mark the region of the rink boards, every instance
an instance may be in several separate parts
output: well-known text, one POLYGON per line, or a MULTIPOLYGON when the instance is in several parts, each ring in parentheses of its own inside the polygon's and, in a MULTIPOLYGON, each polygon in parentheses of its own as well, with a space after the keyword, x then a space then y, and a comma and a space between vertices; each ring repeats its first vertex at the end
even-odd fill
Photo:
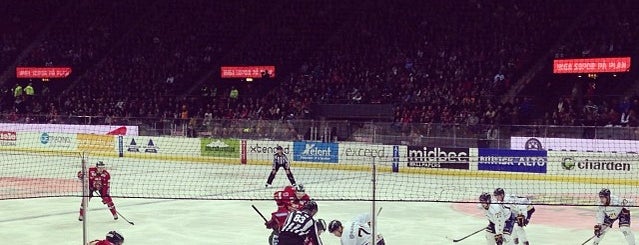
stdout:
POLYGON ((276 146, 281 146, 291 161, 293 167, 301 167, 315 169, 348 170, 364 172, 371 172, 373 163, 377 172, 466 177, 493 178, 523 180, 565 181, 570 182, 600 184, 616 184, 638 186, 639 164, 637 154, 629 153, 559 151, 467 148, 450 148, 431 146, 399 145, 380 145, 350 142, 329 143, 305 141, 284 141, 196 138, 185 138, 142 136, 122 136, 87 134, 35 132, 16 132, 2 131, 0 139, 0 150, 7 152, 18 152, 26 154, 82 156, 145 159, 159 161, 172 161, 180 163, 195 163, 231 165, 270 165, 276 146))

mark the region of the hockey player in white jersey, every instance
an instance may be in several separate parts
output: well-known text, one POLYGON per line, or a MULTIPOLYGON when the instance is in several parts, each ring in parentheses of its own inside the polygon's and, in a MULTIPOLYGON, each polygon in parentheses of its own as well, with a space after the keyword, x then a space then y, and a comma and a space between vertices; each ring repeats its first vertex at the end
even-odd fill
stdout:
POLYGON ((519 244, 520 241, 524 245, 529 245, 529 243, 526 232, 524 227, 527 226, 532 216, 535 211, 534 207, 529 199, 525 197, 521 197, 512 195, 506 195, 503 188, 496 188, 493 193, 496 202, 503 204, 507 208, 515 215, 516 220, 516 225, 514 225, 513 231, 511 235, 514 244, 519 244))
POLYGON ((501 204, 492 202, 491 195, 488 193, 482 193, 479 198, 481 208, 485 211, 485 215, 488 219, 489 223, 486 229, 486 240, 488 245, 511 245, 512 243, 511 234, 515 220, 514 215, 505 207, 501 204))
POLYGON ((594 234, 595 236, 593 244, 598 245, 609 228, 612 228, 613 223, 618 219, 619 221, 619 227, 623 234, 628 244, 629 245, 635 245, 635 237, 630 227, 630 211, 624 206, 629 205, 630 201, 625 199, 621 200, 619 197, 611 195, 610 189, 603 188, 599 193, 600 204, 598 207, 596 215, 597 225, 594 226, 594 234))
MULTIPOLYGON (((334 220, 329 223, 328 228, 329 232, 336 236, 340 238, 341 245, 368 245, 372 244, 371 218, 370 214, 361 214, 356 217, 344 227, 341 222, 337 220, 334 220)), ((385 245, 385 242, 381 234, 377 234, 376 239, 376 245, 385 245)))

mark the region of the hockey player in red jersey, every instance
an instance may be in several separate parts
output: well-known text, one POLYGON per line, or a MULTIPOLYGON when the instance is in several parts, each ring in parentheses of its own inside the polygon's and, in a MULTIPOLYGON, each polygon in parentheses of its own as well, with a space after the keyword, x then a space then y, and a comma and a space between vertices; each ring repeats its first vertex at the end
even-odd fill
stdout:
POLYGON ((265 225, 267 229, 272 229, 271 235, 270 235, 268 239, 270 245, 277 245, 278 243, 278 234, 280 231, 283 224, 284 224, 287 217, 290 211, 289 209, 290 207, 291 206, 283 205, 282 206, 278 206, 278 207, 277 211, 273 212, 271 215, 271 219, 265 223, 265 225))
MULTIPOLYGON (((96 166, 88 169, 89 194, 89 198, 93 197, 95 191, 97 191, 101 198, 103 203, 108 207, 115 220, 119 219, 117 213, 115 206, 111 197, 109 193, 110 183, 110 176, 109 172, 105 168, 105 164, 101 161, 97 161, 96 166)), ((84 218, 84 212, 83 205, 81 205, 79 219, 81 222, 84 218)), ((82 181, 84 176, 80 170, 76 176, 82 181)))
POLYGON ((111 231, 106 234, 106 236, 105 240, 95 240, 88 243, 87 245, 121 245, 125 242, 123 236, 115 231, 111 231))
POLYGON ((310 202, 310 198, 305 192, 305 187, 301 184, 294 186, 286 186, 282 191, 278 191, 274 193, 274 198, 278 207, 281 206, 290 206, 293 211, 301 209, 309 200, 310 202))

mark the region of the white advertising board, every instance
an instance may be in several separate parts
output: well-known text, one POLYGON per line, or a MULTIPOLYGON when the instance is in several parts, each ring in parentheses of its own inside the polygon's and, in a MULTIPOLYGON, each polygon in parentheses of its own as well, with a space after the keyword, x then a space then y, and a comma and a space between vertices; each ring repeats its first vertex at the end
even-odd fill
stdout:
POLYGON ((615 140, 593 139, 558 138, 517 137, 511 137, 510 143, 511 145, 511 149, 518 150, 536 150, 559 151, 586 152, 638 153, 639 151, 639 141, 627 140, 615 140))
POLYGON ((273 155, 276 151, 275 148, 280 145, 283 149, 283 152, 288 155, 289 159, 291 162, 293 158, 292 154, 293 150, 293 142, 281 141, 276 141, 254 140, 246 140, 246 149, 247 159, 252 160, 263 160, 272 161, 273 155))
POLYGON ((559 175, 580 176, 594 178, 617 179, 634 179, 639 173, 639 155, 635 154, 617 153, 597 153, 575 152, 568 152, 554 151, 548 153, 548 174, 559 175))
POLYGON ((407 150, 407 147, 402 145, 376 145, 363 143, 347 142, 339 142, 339 164, 346 164, 356 165, 367 164, 372 164, 372 160, 374 157, 377 165, 390 166, 394 161, 398 163, 401 162, 406 163, 405 159, 407 150))
POLYGON ((61 150, 76 151, 77 149, 77 141, 76 134, 62 133, 40 132, 16 132, 16 147, 23 148, 32 148, 61 150))
POLYGON ((24 124, 4 123, 0 123, 0 131, 25 132, 38 132, 61 133, 73 133, 96 134, 106 135, 107 134, 117 132, 126 132, 126 135, 138 136, 139 131, 137 126, 123 126, 101 125, 79 125, 57 124, 24 124))
POLYGON ((123 152, 125 156, 128 154, 150 154, 148 155, 157 154, 170 155, 193 156, 200 157, 200 139, 196 138, 177 138, 163 137, 141 136, 124 136, 122 141, 123 145, 123 152))

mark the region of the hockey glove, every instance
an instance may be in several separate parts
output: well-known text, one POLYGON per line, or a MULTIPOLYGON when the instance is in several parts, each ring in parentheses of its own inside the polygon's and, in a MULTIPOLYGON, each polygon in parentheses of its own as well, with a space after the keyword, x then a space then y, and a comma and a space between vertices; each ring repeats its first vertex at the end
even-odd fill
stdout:
POLYGON ((276 226, 276 222, 275 220, 272 220, 265 222, 265 225, 267 229, 274 229, 276 226))
POLYGON ((502 245, 503 243, 503 238, 502 234, 496 234, 495 237, 495 241, 496 245, 502 245))
POLYGON ((517 224, 521 227, 523 227, 527 225, 528 223, 528 221, 524 215, 520 214, 518 216, 517 214, 516 221, 517 219, 517 224))
POLYGON ((594 234, 596 237, 600 237, 602 233, 603 228, 602 225, 598 225, 600 224, 594 226, 594 234))

